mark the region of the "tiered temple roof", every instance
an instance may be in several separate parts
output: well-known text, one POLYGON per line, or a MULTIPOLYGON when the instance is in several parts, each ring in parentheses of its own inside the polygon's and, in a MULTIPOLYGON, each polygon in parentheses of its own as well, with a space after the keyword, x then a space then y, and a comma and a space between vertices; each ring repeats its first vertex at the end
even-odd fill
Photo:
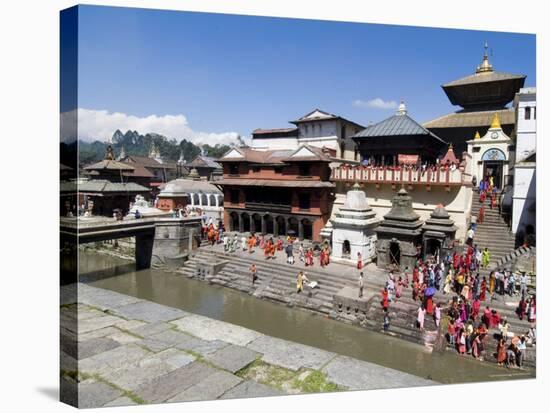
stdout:
POLYGON ((332 219, 333 227, 344 226, 371 227, 379 224, 380 220, 376 218, 376 214, 369 205, 364 191, 360 187, 357 183, 353 187, 353 189, 347 192, 346 199, 344 204, 335 215, 335 218, 332 219))
POLYGON ((385 234, 387 238, 388 234, 419 236, 421 233, 422 222, 419 215, 414 210, 412 206, 412 198, 405 189, 400 189, 392 201, 392 209, 384 216, 381 225, 375 230, 379 234, 385 234))
POLYGON ((450 217, 448 211, 444 208, 442 204, 439 204, 430 215, 430 218, 427 219, 423 226, 423 231, 428 232, 437 233, 433 235, 438 235, 438 233, 442 233, 449 236, 450 238, 454 238, 454 235, 458 228, 454 225, 454 221, 450 217))

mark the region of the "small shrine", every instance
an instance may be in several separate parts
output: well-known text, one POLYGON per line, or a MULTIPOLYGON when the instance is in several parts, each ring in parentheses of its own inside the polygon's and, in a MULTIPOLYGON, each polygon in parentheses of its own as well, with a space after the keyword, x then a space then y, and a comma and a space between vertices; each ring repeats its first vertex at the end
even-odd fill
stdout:
POLYGON ((392 267, 396 267, 402 270, 406 268, 412 269, 416 262, 417 252, 417 248, 420 244, 422 239, 422 222, 419 215, 413 210, 411 197, 405 189, 400 189, 392 201, 392 209, 383 217, 383 221, 379 227, 375 230, 377 235, 377 266, 383 268, 392 267))
POLYGON ((375 228, 380 224, 380 219, 376 217, 376 214, 369 205, 364 191, 356 183, 351 190, 347 192, 345 202, 332 220, 332 257, 334 261, 345 262, 356 264, 358 259, 358 253, 360 253, 363 263, 371 262, 376 255, 376 237, 375 228))
POLYGON ((439 204, 430 215, 430 218, 427 219, 422 228, 423 259, 432 258, 439 263, 452 250, 456 232, 458 228, 454 225, 454 221, 451 219, 449 214, 442 204, 439 204))
POLYGON ((509 160, 514 158, 513 140, 507 135, 503 131, 498 113, 495 113, 490 126, 486 134, 482 136, 478 133, 475 134, 474 139, 467 141, 468 147, 468 153, 471 158, 470 167, 471 170, 467 172, 477 179, 477 182, 492 177, 494 185, 499 190, 504 188, 507 184, 506 179, 509 175, 509 160))

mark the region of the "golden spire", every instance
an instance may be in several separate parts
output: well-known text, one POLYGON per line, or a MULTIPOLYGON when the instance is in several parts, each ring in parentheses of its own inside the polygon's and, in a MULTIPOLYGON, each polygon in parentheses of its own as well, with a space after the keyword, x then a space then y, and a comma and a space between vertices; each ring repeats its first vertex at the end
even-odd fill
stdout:
POLYGON ((479 131, 476 131, 474 138, 475 139, 480 139, 481 137, 479 131))
POLYGON ((453 150, 453 145, 454 144, 450 143, 448 149, 449 150, 453 150))
POLYGON ((498 113, 495 113, 491 124, 490 129, 501 129, 500 119, 499 118, 498 113))
POLYGON ((484 50, 485 48, 482 62, 476 69, 476 74, 489 72, 493 72, 493 68, 491 64, 489 63, 487 51, 488 47, 487 41, 486 43, 485 41, 484 50))

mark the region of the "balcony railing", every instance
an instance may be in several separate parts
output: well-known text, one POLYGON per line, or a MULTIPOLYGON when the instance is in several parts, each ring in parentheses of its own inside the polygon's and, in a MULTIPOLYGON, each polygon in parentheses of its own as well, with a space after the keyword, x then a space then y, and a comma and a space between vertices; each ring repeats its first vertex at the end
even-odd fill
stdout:
POLYGON ((338 182, 349 182, 387 184, 429 185, 442 185, 446 186, 457 185, 461 185, 468 180, 463 171, 458 168, 454 170, 439 168, 433 170, 429 168, 428 170, 402 168, 382 167, 350 166, 343 165, 332 169, 331 181, 338 182))

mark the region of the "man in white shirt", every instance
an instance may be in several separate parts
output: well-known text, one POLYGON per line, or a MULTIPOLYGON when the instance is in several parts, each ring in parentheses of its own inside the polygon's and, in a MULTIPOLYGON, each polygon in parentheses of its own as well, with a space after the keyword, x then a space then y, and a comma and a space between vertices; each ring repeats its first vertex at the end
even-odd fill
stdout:
POLYGON ((467 232, 467 242, 466 240, 467 245, 472 245, 475 234, 475 232, 471 227, 467 232))

